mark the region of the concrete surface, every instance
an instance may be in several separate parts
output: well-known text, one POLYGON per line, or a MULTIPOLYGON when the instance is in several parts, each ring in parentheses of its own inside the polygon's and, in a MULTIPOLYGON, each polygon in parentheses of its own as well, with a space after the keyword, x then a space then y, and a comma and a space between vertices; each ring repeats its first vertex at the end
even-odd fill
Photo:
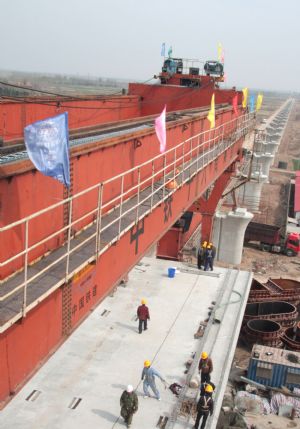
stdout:
MULTIPOLYGON (((217 386, 215 394, 216 412, 208 422, 206 428, 214 428, 216 423, 233 356, 251 280, 251 273, 215 268, 213 276, 188 265, 146 257, 130 272, 128 285, 118 287, 114 295, 105 299, 12 400, 0 414, 0 427, 7 429, 62 429, 93 428, 108 429, 125 427, 120 414, 119 399, 127 384, 132 384, 137 389, 139 408, 133 419, 132 429, 146 429, 155 428, 160 416, 169 416, 169 421, 166 428, 191 428, 195 422, 190 418, 177 416, 178 400, 169 389, 165 390, 161 382, 156 381, 162 397, 160 402, 153 398, 143 399, 141 376, 144 360, 149 359, 169 383, 176 382, 184 386, 186 380, 185 363, 196 351, 196 357, 192 366, 192 372, 197 365, 199 355, 204 350, 211 354, 214 365, 212 380, 217 386), (142 297, 148 301, 151 318, 148 330, 139 335, 135 319, 136 309, 142 297), (207 318, 212 301, 218 302, 203 337, 199 339, 193 339, 200 322, 207 318), (173 279, 167 278, 167 269, 170 265, 178 267, 179 271, 173 279), (75 398, 81 399, 75 410, 69 407, 76 402, 75 398)), ((198 390, 185 388, 186 395, 196 396, 198 390)))

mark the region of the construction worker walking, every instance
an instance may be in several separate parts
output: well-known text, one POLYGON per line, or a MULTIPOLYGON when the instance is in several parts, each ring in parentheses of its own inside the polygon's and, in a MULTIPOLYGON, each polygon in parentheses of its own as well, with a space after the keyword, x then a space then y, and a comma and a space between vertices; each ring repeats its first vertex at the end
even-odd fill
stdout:
POLYGON ((148 388, 149 387, 151 388, 157 400, 161 400, 159 391, 158 390, 156 386, 155 379, 155 377, 157 377, 164 383, 165 381, 158 371, 151 367, 151 363, 148 359, 144 362, 144 366, 141 379, 143 380, 143 384, 144 398, 150 397, 150 394, 148 388))
POLYGON ((124 419, 127 428, 129 428, 132 422, 133 414, 137 412, 138 408, 138 399, 136 394, 133 390, 133 386, 132 385, 128 385, 126 390, 124 390, 121 396, 120 401, 121 411, 121 415, 124 419))
POLYGON ((147 321, 150 320, 150 315, 148 307, 146 305, 146 300, 144 299, 141 300, 141 305, 139 306, 137 310, 137 314, 139 322, 139 334, 143 333, 142 332, 142 328, 144 327, 144 330, 147 330, 147 321))
POLYGON ((206 351, 202 352, 200 361, 199 362, 198 369, 201 374, 201 384, 205 382, 209 382, 210 378, 210 375, 213 370, 213 364, 211 359, 208 355, 206 351))
POLYGON ((200 429, 204 429, 206 424, 207 419, 210 413, 211 416, 213 412, 213 401, 212 397, 213 389, 211 385, 207 385, 205 389, 205 394, 201 396, 200 396, 199 400, 197 404, 197 415, 194 427, 194 429, 198 429, 199 427, 200 421, 202 417, 202 421, 200 429))

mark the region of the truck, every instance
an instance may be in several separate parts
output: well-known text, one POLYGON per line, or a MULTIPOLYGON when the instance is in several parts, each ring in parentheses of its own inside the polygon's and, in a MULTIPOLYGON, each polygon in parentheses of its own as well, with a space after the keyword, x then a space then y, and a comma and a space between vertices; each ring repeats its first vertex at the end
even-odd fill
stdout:
POLYGON ((279 226, 266 224, 255 222, 250 222, 247 227, 245 233, 244 242, 246 243, 254 241, 259 243, 259 246, 262 251, 267 251, 275 253, 282 253, 288 256, 294 256, 298 255, 300 248, 299 233, 295 232, 290 232, 282 233, 282 228, 279 226))

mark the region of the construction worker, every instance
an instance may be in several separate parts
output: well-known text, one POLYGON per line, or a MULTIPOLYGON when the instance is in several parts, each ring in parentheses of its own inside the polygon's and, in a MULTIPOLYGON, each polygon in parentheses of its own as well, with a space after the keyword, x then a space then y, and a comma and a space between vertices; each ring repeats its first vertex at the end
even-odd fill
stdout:
POLYGON ((155 379, 155 377, 158 377, 164 383, 166 382, 165 381, 158 371, 151 367, 151 362, 147 359, 144 363, 144 367, 142 372, 142 376, 141 378, 143 381, 144 398, 146 398, 150 397, 150 394, 148 388, 150 386, 157 400, 161 400, 159 391, 158 390, 156 386, 155 379))
POLYGON ((201 269, 204 264, 204 260, 206 248, 208 243, 206 242, 208 241, 204 241, 201 246, 198 250, 197 255, 197 261, 198 269, 201 269))
POLYGON ((207 419, 209 414, 212 415, 213 411, 213 401, 212 396, 213 390, 212 386, 208 384, 205 389, 205 394, 200 396, 199 400, 197 404, 197 415, 195 423, 194 429, 198 429, 201 418, 202 418, 202 421, 200 429, 204 429, 206 424, 207 419))
POLYGON ((198 367, 199 373, 201 373, 201 384, 205 382, 209 382, 210 378, 210 375, 213 370, 213 364, 211 359, 208 355, 206 351, 202 352, 198 367))
POLYGON ((124 390, 121 396, 120 401, 121 411, 121 415, 124 419, 127 428, 129 428, 132 422, 133 414, 137 412, 138 408, 138 399, 136 394, 133 389, 133 385, 128 385, 126 390, 124 390))
POLYGON ((203 382, 205 383, 200 384, 200 396, 203 396, 205 394, 205 390, 207 386, 208 385, 210 385, 213 389, 214 392, 215 388, 215 384, 210 380, 210 376, 208 373, 207 381, 203 382))
POLYGON ((144 330, 147 330, 147 321, 150 320, 150 316, 148 307, 146 305, 146 300, 144 299, 141 300, 141 305, 139 306, 137 310, 137 314, 139 322, 139 334, 143 333, 142 332, 142 328, 144 325, 144 330))
POLYGON ((208 244, 205 251, 204 270, 205 271, 209 270, 207 269, 210 268, 212 272, 213 270, 213 264, 215 256, 215 248, 212 243, 208 243, 208 244))

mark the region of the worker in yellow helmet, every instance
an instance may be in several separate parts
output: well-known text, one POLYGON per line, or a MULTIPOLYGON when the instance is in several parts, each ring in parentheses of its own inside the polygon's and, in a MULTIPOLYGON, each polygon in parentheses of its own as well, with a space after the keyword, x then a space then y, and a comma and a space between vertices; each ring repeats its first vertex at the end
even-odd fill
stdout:
POLYGON ((198 429, 199 427, 200 421, 202 417, 201 429, 204 429, 206 424, 207 419, 210 413, 211 416, 213 412, 214 402, 213 404, 212 394, 214 389, 213 388, 210 384, 207 384, 204 394, 200 396, 199 400, 197 404, 197 415, 195 423, 194 429, 198 429))
POLYGON ((139 328, 139 334, 143 333, 142 332, 142 328, 144 327, 144 330, 147 330, 147 321, 150 320, 150 316, 149 309, 146 304, 147 304, 146 300, 144 299, 141 300, 141 304, 137 309, 137 316, 139 321, 139 325, 138 330, 139 328))
POLYGON ((213 264, 216 252, 216 249, 210 241, 207 246, 205 251, 205 255, 204 260, 205 258, 204 265, 204 270, 207 271, 209 267, 212 272, 213 270, 213 264))
POLYGON ((197 261, 198 269, 201 269, 204 264, 204 258, 207 245, 208 244, 207 241, 203 241, 202 245, 201 246, 198 250, 197 255, 197 261))
POLYGON ((198 367, 199 373, 201 373, 201 384, 205 382, 209 382, 210 378, 210 375, 213 370, 213 364, 211 358, 209 357, 207 352, 203 351, 201 355, 201 359, 200 359, 198 367))
POLYGON ((211 381, 210 376, 211 375, 208 375, 207 379, 208 380, 201 384, 200 385, 200 396, 205 394, 205 390, 208 385, 210 385, 213 389, 214 391, 215 389, 215 384, 211 381))
POLYGON ((157 377, 164 383, 166 382, 165 381, 158 371, 153 368, 150 361, 146 360, 144 363, 144 367, 142 372, 142 376, 141 378, 143 381, 144 398, 146 398, 150 397, 150 394, 148 388, 150 387, 154 394, 157 400, 161 400, 159 391, 158 390, 156 386, 155 379, 155 377, 157 377))

